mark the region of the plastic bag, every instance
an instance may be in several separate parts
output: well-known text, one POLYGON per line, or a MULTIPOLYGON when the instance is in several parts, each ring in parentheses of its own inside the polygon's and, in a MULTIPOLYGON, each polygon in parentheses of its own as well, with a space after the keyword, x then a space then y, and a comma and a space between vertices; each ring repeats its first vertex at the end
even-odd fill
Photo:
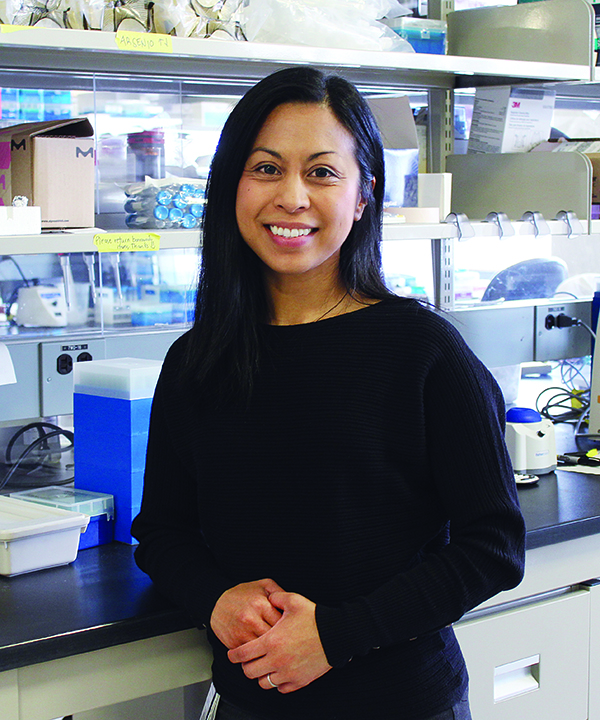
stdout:
POLYGON ((235 13, 240 7, 242 0, 154 0, 151 12, 150 31, 185 37, 204 37, 234 39, 245 39, 235 13))
POLYGON ((102 29, 111 32, 123 31, 144 32, 150 30, 150 13, 153 3, 148 0, 106 0, 103 17, 103 22, 102 29))
POLYGON ((398 5, 397 0, 245 0, 240 16, 246 38, 251 41, 275 43, 285 43, 333 48, 346 48, 363 50, 415 52, 409 43, 378 20, 395 11, 398 5))
POLYGON ((12 20, 12 24, 27 26, 33 26, 55 28, 70 28, 68 17, 69 5, 68 0, 25 0, 16 7, 12 20))
POLYGON ((68 13, 67 15, 69 27, 76 29, 93 30, 101 30, 103 25, 103 20, 105 0, 70 0, 68 13))
POLYGON ((0 0, 0 24, 11 24, 14 15, 14 11, 13 4, 12 0, 0 0))
POLYGON ((156 179, 146 177, 145 181, 128 184, 124 189, 127 198, 124 207, 127 214, 125 221, 127 227, 135 229, 146 229, 153 228, 164 229, 177 228, 192 229, 200 226, 204 205, 205 181, 175 177, 156 179))

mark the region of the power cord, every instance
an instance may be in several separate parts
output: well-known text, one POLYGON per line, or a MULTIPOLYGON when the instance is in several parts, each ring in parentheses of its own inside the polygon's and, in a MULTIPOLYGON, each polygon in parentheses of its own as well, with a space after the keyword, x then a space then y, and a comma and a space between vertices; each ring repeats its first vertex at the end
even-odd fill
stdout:
MULTIPOLYGON (((42 467, 48 455, 62 453, 71 449, 74 443, 74 436, 72 432, 51 423, 43 422, 34 422, 20 428, 10 439, 5 452, 5 463, 9 468, 8 472, 0 482, 0 491, 9 483, 24 461, 38 446, 42 446, 46 451, 34 467, 28 470, 27 474, 31 474, 42 467), (22 434, 36 428, 39 436, 29 444, 22 452, 15 462, 12 461, 12 450, 15 443, 22 434), (61 436, 66 437, 70 444, 66 448, 55 449, 49 448, 48 439, 61 436)), ((51 484, 66 484, 72 481, 72 477, 67 480, 59 481, 52 481, 51 484)), ((40 482, 36 481, 33 486, 40 486, 40 482)), ((18 483, 22 485, 32 486, 27 483, 18 483)))
POLYGON ((556 424, 560 423, 579 422, 582 417, 586 415, 589 409, 589 389, 581 391, 577 390, 571 390, 560 387, 548 387, 541 392, 536 400, 536 410, 544 417, 556 424), (548 399, 544 399, 549 393, 553 393, 548 399))
POLYGON ((588 325, 578 318, 572 317, 562 313, 556 315, 548 314, 545 319, 545 327, 549 330, 556 327, 560 329, 577 326, 585 328, 590 334, 595 341, 596 337, 596 333, 588 325))
POLYGON ((8 255, 2 255, 0 258, 0 262, 11 261, 14 265, 21 277, 26 287, 30 285, 30 281, 26 277, 23 272, 20 266, 12 256, 8 255))

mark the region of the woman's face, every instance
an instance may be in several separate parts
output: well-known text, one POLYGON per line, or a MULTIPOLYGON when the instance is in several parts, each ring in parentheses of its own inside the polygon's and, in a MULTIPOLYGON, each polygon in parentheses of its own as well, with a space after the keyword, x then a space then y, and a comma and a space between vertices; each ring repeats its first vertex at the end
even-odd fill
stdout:
POLYGON ((237 190, 236 215, 238 226, 245 241, 263 262, 269 271, 277 276, 301 275, 306 278, 334 270, 338 267, 340 249, 355 221, 361 218, 366 202, 361 198, 359 166, 355 158, 353 137, 339 122, 328 107, 316 104, 289 103, 278 106, 270 114, 259 132, 245 165, 237 190))

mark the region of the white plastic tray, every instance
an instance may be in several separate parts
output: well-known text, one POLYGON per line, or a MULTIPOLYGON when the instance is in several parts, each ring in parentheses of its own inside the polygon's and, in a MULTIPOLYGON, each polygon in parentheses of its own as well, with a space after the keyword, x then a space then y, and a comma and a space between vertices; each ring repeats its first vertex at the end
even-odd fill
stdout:
POLYGON ((10 576, 50 567, 67 564, 76 560, 80 535, 86 530, 90 517, 84 514, 24 501, 10 497, 0 496, 0 575, 10 576))

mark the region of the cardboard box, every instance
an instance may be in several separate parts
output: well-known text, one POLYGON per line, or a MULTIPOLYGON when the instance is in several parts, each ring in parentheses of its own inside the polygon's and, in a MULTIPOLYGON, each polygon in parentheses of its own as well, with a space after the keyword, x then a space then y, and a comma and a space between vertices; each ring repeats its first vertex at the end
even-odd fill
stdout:
POLYGON ((4 140, 0 140, 0 205, 8 204, 12 204, 10 177, 10 141, 4 140), (3 202, 4 196, 11 197, 11 202, 7 203, 3 202))
POLYGON ((548 139, 550 132, 556 92, 544 89, 502 86, 477 88, 475 98, 467 152, 472 153, 502 153, 527 152, 539 143, 548 139))
POLYGON ((600 139, 596 138, 583 138, 585 139, 567 140, 563 139, 557 140, 550 140, 539 144, 532 150, 535 152, 541 151, 564 152, 570 152, 577 151, 586 155, 591 162, 593 175, 592 182, 592 205, 600 204, 600 139))
POLYGON ((0 147, 5 143, 10 143, 10 181, 0 186, 0 203, 7 206, 12 204, 13 196, 23 195, 28 198, 29 204, 41 207, 43 229, 94 227, 94 156, 93 129, 86 117, 45 122, 21 124, 0 130, 0 147))
POLYGON ((418 203, 418 183, 419 147, 416 126, 407 96, 397 97, 373 98, 368 101, 378 123, 384 144, 385 166, 385 185, 384 207, 416 207, 418 203))

